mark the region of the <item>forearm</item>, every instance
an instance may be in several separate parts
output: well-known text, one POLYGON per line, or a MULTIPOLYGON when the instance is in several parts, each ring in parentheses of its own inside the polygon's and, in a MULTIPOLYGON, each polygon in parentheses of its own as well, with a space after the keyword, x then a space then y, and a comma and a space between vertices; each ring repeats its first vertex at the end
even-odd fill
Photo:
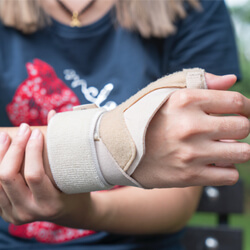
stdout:
MULTIPOLYGON (((96 213, 94 218, 92 220, 92 225, 86 225, 86 217, 79 212, 79 216, 75 217, 75 226, 80 228, 83 225, 90 229, 100 231, 106 231, 114 233, 127 234, 150 234, 173 233, 183 228, 196 209, 198 204, 202 188, 198 187, 165 189, 144 190, 142 189, 131 187, 126 187, 114 190, 107 192, 96 192, 91 194, 93 203, 92 202, 92 207, 96 213)), ((90 219, 87 223, 91 223, 90 219)))

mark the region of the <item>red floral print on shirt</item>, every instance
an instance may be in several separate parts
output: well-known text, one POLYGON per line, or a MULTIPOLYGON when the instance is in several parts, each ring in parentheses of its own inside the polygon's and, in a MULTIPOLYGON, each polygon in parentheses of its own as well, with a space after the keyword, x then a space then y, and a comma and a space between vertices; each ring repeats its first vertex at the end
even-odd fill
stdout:
POLYGON ((48 222, 32 222, 34 223, 24 224, 26 225, 16 226, 11 224, 9 227, 9 233, 14 236, 22 238, 29 239, 35 238, 38 242, 47 243, 61 243, 76 239, 82 237, 90 235, 95 233, 94 231, 88 230, 79 229, 75 229, 64 227, 48 222))
POLYGON ((81 104, 73 91, 61 80, 57 76, 54 70, 50 65, 43 61, 36 58, 33 63, 27 63, 26 66, 28 74, 28 78, 19 86, 13 98, 12 102, 7 105, 7 113, 11 122, 14 126, 18 126, 24 122, 30 125, 47 125, 47 115, 50 110, 53 109, 59 112, 71 110, 73 106, 81 104))

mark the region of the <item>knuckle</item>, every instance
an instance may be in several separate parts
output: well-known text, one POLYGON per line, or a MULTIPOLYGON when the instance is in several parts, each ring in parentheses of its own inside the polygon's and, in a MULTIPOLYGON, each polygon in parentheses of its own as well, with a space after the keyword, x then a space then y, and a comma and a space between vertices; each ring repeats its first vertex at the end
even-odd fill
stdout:
MULTIPOLYGON (((12 218, 10 221, 10 223, 15 225, 18 226, 18 225, 22 225, 22 223, 19 219, 15 218, 12 218)), ((23 224, 24 224, 24 223, 23 222, 23 224)))
POLYGON ((243 133, 247 136, 249 134, 250 130, 250 123, 248 119, 249 118, 243 117, 241 117, 241 121, 240 122, 241 126, 240 130, 241 129, 243 133))
POLYGON ((59 209, 58 209, 54 207, 46 207, 48 208, 43 210, 43 215, 41 215, 45 218, 53 218, 57 216, 59 212, 59 209))
POLYGON ((1 170, 0 173, 0 180, 1 184, 6 185, 10 185, 14 180, 15 182, 15 180, 14 176, 10 173, 6 171, 1 170))
POLYGON ((216 125, 217 125, 218 131, 223 132, 224 132, 228 131, 231 127, 231 125, 227 122, 226 117, 222 117, 224 116, 220 117, 221 122, 217 124, 213 124, 216 129, 216 125))
POLYGON ((192 91, 185 89, 186 90, 177 91, 177 95, 178 101, 179 106, 182 107, 182 108, 187 106, 191 104, 190 103, 194 102, 195 98, 195 97, 192 92, 192 91))
POLYGON ((21 147, 23 143, 23 138, 19 136, 18 136, 14 138, 12 142, 12 146, 21 147))
POLYGON ((243 95, 239 94, 241 93, 235 92, 234 92, 232 100, 234 106, 235 105, 240 112, 243 108, 244 106, 244 99, 243 95))
POLYGON ((191 124, 187 123, 183 126, 183 127, 180 133, 180 135, 183 139, 188 138, 195 133, 195 129, 194 128, 191 124))
POLYGON ((188 117, 183 119, 182 119, 181 123, 183 124, 180 128, 179 135, 181 139, 188 139, 192 137, 201 133, 201 126, 197 126, 197 124, 195 124, 193 120, 192 120, 188 117))
POLYGON ((32 221, 32 219, 30 215, 24 212, 20 212, 15 216, 16 217, 12 219, 12 223, 16 225, 20 225, 28 223, 32 221))
POLYGON ((228 176, 228 180, 227 178, 225 185, 231 185, 229 186, 236 184, 239 178, 239 173, 236 169, 228 176))
MULTIPOLYGON (((179 154, 178 156, 179 160, 184 166, 187 165, 188 165, 194 162, 198 157, 197 153, 193 148, 187 147, 187 148, 182 150, 179 154)), ((188 167, 187 169, 189 169, 188 167)))
POLYGON ((26 149, 31 150, 36 150, 37 149, 39 145, 37 140, 29 140, 27 144, 26 149))
POLYGON ((15 151, 16 154, 19 154, 23 152, 25 148, 25 145, 22 139, 23 138, 18 137, 16 138, 14 138, 11 144, 11 147, 13 147, 15 151))
POLYGON ((242 162, 246 162, 250 160, 250 145, 246 143, 243 143, 242 142, 240 151, 242 162))
POLYGON ((182 179, 183 183, 190 185, 188 184, 193 185, 193 183, 196 183, 199 178, 199 173, 196 172, 195 169, 190 166, 186 168, 185 168, 182 175, 182 179))
POLYGON ((36 173, 25 173, 25 178, 26 182, 33 185, 37 185, 41 183, 43 179, 43 178, 42 174, 36 173))

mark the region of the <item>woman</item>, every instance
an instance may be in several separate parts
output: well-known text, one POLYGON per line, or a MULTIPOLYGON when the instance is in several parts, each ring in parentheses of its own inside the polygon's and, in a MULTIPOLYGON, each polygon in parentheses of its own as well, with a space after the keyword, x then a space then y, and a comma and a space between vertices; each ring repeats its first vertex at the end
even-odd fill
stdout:
MULTIPOLYGON (((39 6, 36 1, 20 2, 5 1, 1 0, 1 16, 4 24, 15 28, 0 27, 1 37, 1 57, 4 63, 0 67, 0 85, 1 101, 0 105, 1 126, 19 125, 24 122, 33 125, 45 125, 49 109, 54 109, 58 112, 69 110, 72 106, 87 102, 94 103, 111 109, 150 82, 168 73, 195 66, 203 67, 210 72, 218 74, 234 73, 239 75, 235 46, 232 36, 232 31, 227 12, 222 1, 200 1, 204 11, 195 10, 192 6, 199 6, 196 1, 185 2, 185 6, 180 2, 161 1, 147 5, 144 1, 117 1, 116 15, 120 21, 114 25, 113 20, 114 16, 113 1, 48 1, 42 1, 39 6), (38 27, 43 26, 49 22, 51 24, 36 31, 38 27), (17 29, 30 34, 26 35, 20 33, 17 29), (69 27, 75 25, 80 23, 80 27, 69 27), (78 16, 72 11, 77 10, 78 16)), ((130 187, 125 187, 107 192, 99 192, 74 195, 66 195, 56 190, 45 174, 42 182, 24 173, 25 178, 19 173, 23 151, 17 154, 13 146, 7 151, 9 139, 5 137, 1 156, 2 160, 1 167, 12 166, 12 180, 16 178, 15 184, 8 176, 5 180, 1 174, 2 190, 1 195, 2 217, 17 224, 38 220, 44 220, 71 227, 92 229, 99 231, 79 230, 59 227, 51 223, 37 222, 22 226, 9 225, 1 221, 2 227, 4 247, 20 249, 31 248, 48 248, 48 243, 61 243, 52 248, 89 249, 181 249, 179 241, 180 233, 173 234, 181 229, 195 209, 200 196, 200 187, 182 189, 143 190, 130 187), (9 162, 13 154, 18 161, 9 162)), ((31 163, 29 169, 42 169, 39 156, 29 149, 26 155, 27 162, 31 163), (33 165, 34 159, 37 164, 33 165)), ((31 133, 27 126, 21 126, 18 140, 23 150, 31 133)), ((38 142, 37 146, 41 151, 42 137, 39 133, 30 138, 29 144, 38 142)), ((177 93, 169 103, 176 107, 177 93)), ((234 78, 228 76, 227 86, 233 82, 234 78)), ((230 164, 229 170, 233 171, 233 182, 237 177, 230 164)))

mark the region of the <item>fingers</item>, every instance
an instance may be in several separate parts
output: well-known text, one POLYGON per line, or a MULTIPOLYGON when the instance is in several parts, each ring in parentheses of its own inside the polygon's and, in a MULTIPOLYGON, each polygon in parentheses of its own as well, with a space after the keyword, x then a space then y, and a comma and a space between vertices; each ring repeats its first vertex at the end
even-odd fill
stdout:
POLYGON ((238 140, 246 138, 249 134, 250 130, 250 122, 246 117, 240 116, 208 116, 207 122, 206 124, 206 128, 210 127, 212 129, 208 132, 210 133, 210 138, 213 140, 238 140))
POLYGON ((4 190, 2 186, 0 184, 0 216, 3 217, 4 217, 5 213, 5 211, 11 211, 12 204, 11 203, 4 190))
POLYGON ((212 165, 208 166, 202 167, 202 171, 201 173, 197 179, 196 185, 204 186, 204 182, 206 186, 207 185, 216 186, 227 185, 231 185, 235 184, 238 180, 239 178, 239 174, 237 170, 233 165, 230 167, 225 167, 211 166, 212 165))
POLYGON ((237 78, 235 75, 229 75, 219 76, 208 73, 205 74, 206 82, 207 84, 209 89, 224 90, 226 90, 233 86, 234 83, 236 82, 237 78))
MULTIPOLYGON (((0 133, 0 169, 1 167, 1 163, 4 156, 8 149, 10 144, 10 140, 9 136, 5 133, 0 133)), ((9 210, 11 206, 11 204, 1 184, 0 185, 0 216, 3 216, 2 213, 3 210, 5 209, 9 210)))
POLYGON ((173 102, 178 108, 183 108, 192 107, 196 109, 200 109, 207 113, 218 114, 239 114, 243 116, 250 117, 250 100, 241 94, 237 92, 227 91, 209 90, 205 90, 195 89, 193 90, 189 89, 186 89, 175 92, 169 99, 174 99, 173 102))
POLYGON ((52 196, 52 192, 57 192, 54 188, 48 177, 45 173, 44 167, 43 164, 43 137, 41 132, 37 129, 35 129, 32 133, 27 145, 26 149, 25 160, 25 168, 24 173, 25 179, 33 195, 36 200, 43 199, 45 199, 52 196), (43 190, 43 192, 40 191, 43 190))
POLYGON ((6 133, 2 132, 1 134, 0 132, 0 166, 2 161, 2 160, 4 156, 7 151, 10 144, 10 139, 8 135, 6 133))
POLYGON ((214 142, 208 146, 207 151, 207 157, 204 157, 204 161, 203 164, 208 164, 215 163, 217 167, 218 166, 229 166, 235 164, 242 163, 246 162, 250 160, 250 145, 246 143, 238 142, 222 142, 218 141, 220 142, 214 142))
MULTIPOLYGON (((231 108, 236 108, 231 111, 225 112, 226 113, 235 113, 244 115, 248 117, 249 117, 250 113, 249 106, 249 100, 242 95, 238 93, 227 92, 231 96, 224 96, 223 101, 224 99, 225 105, 223 105, 223 110, 225 110, 224 108, 228 101, 231 102, 227 105, 231 105, 231 108)), ((205 76, 207 84, 209 89, 220 90, 226 90, 233 86, 233 84, 237 81, 237 77, 235 75, 231 75, 217 76, 206 72, 205 76)), ((221 100, 218 101, 221 102, 221 100)), ((216 107, 219 108, 219 106, 216 107)))
POLYGON ((2 160, 0 170, 0 179, 1 183, 6 195, 11 203, 22 204, 28 195, 28 190, 25 182, 20 172, 23 160, 26 144, 31 132, 29 126, 26 124, 22 124, 19 129, 17 135, 13 138, 12 142, 2 160))
POLYGON ((13 139, 8 151, 7 152, 3 160, 2 165, 5 167, 1 167, 0 172, 0 176, 7 175, 15 174, 19 172, 22 164, 26 145, 27 142, 31 133, 31 131, 28 125, 26 124, 21 124, 21 126, 20 126, 17 134, 13 139))
MULTIPOLYGON (((232 92, 226 92, 223 99, 225 102, 229 102, 229 105, 234 106, 235 106, 235 110, 226 112, 224 113, 235 113, 244 115, 248 117, 249 117, 250 112, 247 108, 249 104, 249 100, 242 95, 238 93, 232 92), (231 96, 226 97, 226 93, 230 95, 231 96)), ((233 86, 233 84, 237 81, 237 77, 235 75, 231 75, 217 76, 206 72, 205 76, 207 84, 209 89, 220 90, 226 90, 233 86)))
POLYGON ((2 186, 0 186, 0 205, 1 209, 10 209, 8 208, 12 205, 11 204, 2 186))
POLYGON ((211 90, 206 93, 207 97, 204 100, 204 102, 201 101, 201 106, 204 111, 208 113, 221 114, 239 114, 248 117, 250 117, 250 99, 247 98, 241 94, 237 92, 225 91, 221 91, 211 90))

